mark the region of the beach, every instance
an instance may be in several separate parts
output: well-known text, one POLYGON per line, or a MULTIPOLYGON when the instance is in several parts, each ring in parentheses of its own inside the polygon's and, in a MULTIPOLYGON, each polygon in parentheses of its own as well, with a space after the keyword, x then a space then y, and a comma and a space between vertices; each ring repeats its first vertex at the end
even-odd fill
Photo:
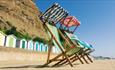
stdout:
MULTIPOLYGON (((46 63, 47 59, 47 52, 40 52, 28 50, 16 48, 4 47, 0 47, 0 70, 115 70, 115 61, 114 59, 110 59, 98 60, 93 59, 93 63, 90 63, 88 60, 89 64, 86 64, 84 61, 84 64, 81 64, 80 61, 76 61, 73 63, 74 67, 70 67, 69 65, 65 65, 57 67, 52 67, 51 68, 52 62, 49 66, 41 68, 42 65, 46 63)), ((55 56, 57 54, 52 54, 51 52, 51 58, 55 56)))
POLYGON ((86 64, 74 64, 74 67, 70 67, 69 65, 66 65, 58 67, 47 67, 41 68, 40 65, 44 64, 42 62, 28 61, 17 61, 13 62, 13 61, 0 62, 0 70, 115 70, 115 60, 94 60, 94 63, 86 64))

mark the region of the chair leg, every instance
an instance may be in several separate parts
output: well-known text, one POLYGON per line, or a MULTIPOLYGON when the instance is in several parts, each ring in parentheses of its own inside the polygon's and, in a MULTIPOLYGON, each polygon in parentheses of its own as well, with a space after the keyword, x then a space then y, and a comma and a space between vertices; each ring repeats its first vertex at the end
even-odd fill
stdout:
MULTIPOLYGON (((82 57, 84 61, 88 64, 88 63, 84 56, 86 55, 82 55, 79 57, 78 55, 78 58, 72 60, 72 62, 74 62, 80 58, 80 61, 82 57)), ((84 63, 83 60, 81 63, 85 64, 84 63)))
POLYGON ((77 57, 76 59, 77 61, 77 58, 78 58, 81 63, 84 64, 84 63, 77 54, 75 54, 76 56, 77 57))
MULTIPOLYGON (((77 60, 79 60, 78 58, 75 57, 78 57, 76 55, 73 56, 73 55, 70 56, 69 57, 71 57, 70 60, 73 60, 71 61, 72 63, 77 60)), ((66 64, 66 63, 69 64, 67 63, 67 60, 62 63, 60 65, 66 64)), ((83 61, 80 59, 83 64, 83 61)), ((79 57, 79 58, 81 58, 79 57)))
POLYGON ((72 67, 73 67, 72 62, 71 64, 70 60, 67 55, 64 56, 66 57, 55 64, 54 63, 53 67, 60 64, 61 65, 62 65, 65 63, 59 64, 65 60, 67 63, 68 61, 68 64, 72 67))
POLYGON ((92 59, 87 55, 89 54, 86 54, 87 58, 89 59, 91 63, 93 63, 92 59))
MULTIPOLYGON (((63 59, 64 59, 57 63, 56 64, 60 64, 60 65, 66 64, 69 61, 65 60, 66 58, 63 59), (61 63, 61 64, 60 63, 61 63)), ((72 55, 68 57, 71 57, 72 55)), ((72 60, 72 58, 69 59, 72 60)), ((71 63, 72 63, 72 62, 71 63)))
POLYGON ((84 56, 86 55, 81 55, 81 56, 87 64, 89 64, 87 60, 86 60, 84 56))
MULTIPOLYGON (((76 61, 77 60, 78 60, 83 64, 85 63, 80 59, 82 58, 77 55, 69 59, 73 60, 71 61, 72 63, 76 61)), ((65 63, 68 61, 64 62, 65 63)))
POLYGON ((48 50, 48 52, 47 63, 49 62, 50 58, 50 57, 52 46, 50 46, 48 50))
MULTIPOLYGON (((61 65, 60 63, 63 62, 65 60, 65 58, 58 62, 53 65, 53 67, 56 66, 60 64, 61 65)), ((63 64, 62 64, 63 65, 63 64)))
MULTIPOLYGON (((62 60, 53 65, 53 66, 60 65, 61 65, 65 64, 69 61, 65 60, 67 58, 63 58, 62 60), (60 63, 61 63, 62 64, 60 64, 60 63)), ((70 60, 74 59, 75 57, 76 56, 72 57, 73 55, 68 56, 71 57, 70 60)), ((72 62, 72 61, 71 60, 71 62, 72 62)))
POLYGON ((62 53, 60 54, 54 58, 49 60, 47 60, 49 61, 45 63, 42 67, 44 67, 51 63, 51 62, 55 60, 61 56, 62 56, 62 53))
POLYGON ((62 54, 64 54, 66 59, 71 67, 73 67, 73 65, 68 57, 65 53, 62 54))

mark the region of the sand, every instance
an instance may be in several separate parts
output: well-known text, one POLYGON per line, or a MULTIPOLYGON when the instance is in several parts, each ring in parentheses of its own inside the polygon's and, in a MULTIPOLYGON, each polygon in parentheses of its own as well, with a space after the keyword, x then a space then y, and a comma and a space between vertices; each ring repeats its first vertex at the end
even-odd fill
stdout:
MULTIPOLYGON (((93 63, 85 64, 87 63, 83 64, 82 64, 78 61, 77 60, 74 64, 73 62, 74 66, 75 67, 70 67, 69 65, 65 65, 58 67, 49 67, 51 66, 47 67, 41 68, 41 64, 42 65, 46 62, 47 58, 47 53, 42 52, 38 52, 25 50, 20 49, 8 48, 0 48, 0 70, 115 70, 115 60, 94 60, 94 62, 93 63)), ((55 55, 53 54, 52 54, 53 56, 52 57, 55 55)))
POLYGON ((70 67, 69 65, 65 65, 60 67, 48 67, 40 68, 40 67, 43 63, 43 62, 29 61, 14 61, 16 62, 10 61, 1 61, 0 64, 0 70, 115 70, 115 60, 94 60, 94 63, 86 64, 75 64, 74 62, 74 67, 70 67))

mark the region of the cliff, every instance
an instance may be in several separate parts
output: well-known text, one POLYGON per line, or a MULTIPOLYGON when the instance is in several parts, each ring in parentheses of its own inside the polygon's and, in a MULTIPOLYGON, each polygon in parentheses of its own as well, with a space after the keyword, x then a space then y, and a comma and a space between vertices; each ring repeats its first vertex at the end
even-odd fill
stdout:
POLYGON ((35 37, 39 37, 40 38, 48 41, 49 39, 48 35, 43 27, 42 23, 39 18, 40 14, 41 14, 39 10, 33 2, 32 0, 0 0, 0 30, 9 30, 13 27, 15 27, 16 31, 21 34, 24 35, 29 35, 33 40, 35 37))

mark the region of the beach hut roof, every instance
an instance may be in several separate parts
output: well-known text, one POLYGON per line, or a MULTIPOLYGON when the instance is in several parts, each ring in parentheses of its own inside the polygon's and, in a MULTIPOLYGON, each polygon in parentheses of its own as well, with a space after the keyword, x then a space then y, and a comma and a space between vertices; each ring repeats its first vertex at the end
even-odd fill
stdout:
POLYGON ((19 38, 16 40, 27 40, 25 39, 19 38))
POLYGON ((12 34, 13 35, 9 35, 6 37, 14 37, 16 39, 18 38, 16 36, 12 34))
POLYGON ((27 40, 29 43, 30 41, 33 42, 33 40, 27 40))
POLYGON ((34 41, 32 42, 39 43, 38 41, 34 41))
POLYGON ((27 40, 25 39, 19 39, 22 40, 27 40))

